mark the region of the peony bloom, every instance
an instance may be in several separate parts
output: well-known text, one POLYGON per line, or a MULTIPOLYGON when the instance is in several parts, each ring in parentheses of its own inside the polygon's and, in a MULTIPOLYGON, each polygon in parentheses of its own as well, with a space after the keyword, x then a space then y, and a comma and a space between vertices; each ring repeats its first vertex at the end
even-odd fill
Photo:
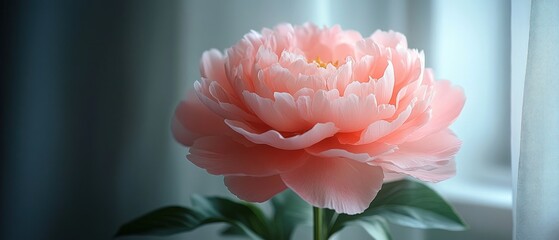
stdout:
POLYGON ((214 49, 204 53, 200 62, 201 79, 195 83, 194 90, 177 106, 172 128, 175 139, 190 148, 187 158, 196 165, 215 175, 222 175, 229 190, 241 199, 253 202, 262 202, 289 188, 313 206, 333 209, 340 213, 354 214, 363 212, 370 204, 385 181, 405 176, 411 176, 424 181, 435 182, 447 179, 455 174, 454 156, 462 143, 448 128, 460 113, 465 101, 463 90, 447 81, 435 81, 431 69, 425 68, 424 53, 408 48, 405 36, 397 32, 377 31, 365 39, 357 31, 344 31, 339 26, 320 28, 312 24, 300 26, 281 24, 272 29, 248 33, 236 44, 223 53, 214 49))

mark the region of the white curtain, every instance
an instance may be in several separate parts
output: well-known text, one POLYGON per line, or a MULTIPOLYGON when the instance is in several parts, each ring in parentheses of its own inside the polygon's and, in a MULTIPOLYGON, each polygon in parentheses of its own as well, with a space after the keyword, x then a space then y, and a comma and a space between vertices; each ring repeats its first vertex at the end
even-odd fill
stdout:
POLYGON ((515 239, 556 239, 559 235, 559 209, 556 204, 559 197, 559 106, 559 45, 559 1, 553 0, 533 0, 531 5, 529 39, 524 89, 520 145, 520 156, 517 167, 515 214, 515 239))

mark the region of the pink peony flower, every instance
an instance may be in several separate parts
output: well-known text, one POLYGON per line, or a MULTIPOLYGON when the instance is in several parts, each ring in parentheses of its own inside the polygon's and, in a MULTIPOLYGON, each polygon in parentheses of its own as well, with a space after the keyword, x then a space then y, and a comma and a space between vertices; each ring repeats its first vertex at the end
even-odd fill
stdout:
POLYGON ((194 90, 177 106, 172 128, 175 139, 190 148, 187 158, 196 165, 215 175, 222 175, 229 190, 241 199, 253 202, 262 202, 289 188, 313 206, 333 209, 340 213, 354 214, 363 212, 375 197, 383 182, 408 175, 424 181, 435 182, 447 179, 455 174, 454 156, 462 143, 448 128, 460 113, 465 101, 463 90, 447 81, 435 81, 431 69, 425 68, 424 53, 408 48, 405 36, 400 33, 377 31, 365 39, 357 31, 344 31, 339 26, 320 28, 312 24, 300 26, 281 24, 272 29, 263 29, 260 33, 253 31, 224 53, 214 49, 204 52, 200 63, 201 79, 194 84, 194 90))

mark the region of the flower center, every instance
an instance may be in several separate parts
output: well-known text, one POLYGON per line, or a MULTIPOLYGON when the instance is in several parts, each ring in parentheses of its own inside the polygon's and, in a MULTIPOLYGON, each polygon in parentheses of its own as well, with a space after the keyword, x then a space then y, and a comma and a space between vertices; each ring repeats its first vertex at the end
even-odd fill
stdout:
POLYGON ((311 61, 316 64, 317 64, 318 67, 326 68, 328 64, 330 64, 337 68, 339 64, 339 62, 337 61, 333 62, 329 61, 331 62, 324 62, 319 58, 321 57, 317 57, 317 58, 311 61))

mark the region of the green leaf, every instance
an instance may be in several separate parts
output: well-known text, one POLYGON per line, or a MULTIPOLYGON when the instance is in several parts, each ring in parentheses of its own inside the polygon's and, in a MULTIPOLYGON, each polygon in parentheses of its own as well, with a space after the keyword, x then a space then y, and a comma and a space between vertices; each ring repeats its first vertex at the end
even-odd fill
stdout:
POLYGON ((223 222, 221 223, 226 223, 238 233, 242 233, 247 236, 253 239, 268 239, 270 235, 269 225, 267 220, 261 210, 252 204, 236 202, 228 199, 217 197, 210 197, 206 198, 198 196, 193 196, 192 200, 193 208, 174 206, 166 207, 158 209, 131 221, 123 225, 118 231, 115 236, 139 235, 150 236, 164 236, 184 232, 188 232, 206 224, 223 222))
POLYGON ((287 190, 282 193, 274 197, 271 201, 274 213, 273 218, 274 239, 284 240, 285 239, 290 239, 295 229, 299 224, 306 223, 311 223, 312 210, 311 206, 290 190, 287 190))
POLYGON ((114 237, 130 235, 148 235, 163 236, 183 232, 190 231, 205 223, 205 218, 197 212, 191 209, 178 206, 170 206, 168 207, 164 207, 153 211, 129 222, 130 223, 123 224, 114 237))
POLYGON ((467 227, 451 206, 433 190, 424 184, 419 182, 408 180, 402 180, 384 184, 382 188, 367 210, 360 214, 352 215, 340 214, 336 221, 330 229, 329 236, 340 230, 345 226, 349 224, 353 224, 357 220, 369 221, 367 219, 373 217, 381 217, 392 223, 414 228, 431 229, 439 229, 457 231, 465 230, 467 227))
POLYGON ((376 240, 392 240, 389 227, 387 222, 384 218, 380 217, 371 217, 365 221, 363 220, 358 220, 354 222, 355 224, 359 225, 365 229, 369 235, 375 239, 376 240))
POLYGON ((236 230, 241 230, 248 236, 254 239, 262 238, 267 239, 271 235, 270 233, 268 221, 264 214, 258 207, 253 204, 242 202, 236 202, 225 198, 217 197, 202 197, 195 194, 192 198, 193 207, 200 213, 210 219, 215 219, 229 223, 238 229, 236 230))

